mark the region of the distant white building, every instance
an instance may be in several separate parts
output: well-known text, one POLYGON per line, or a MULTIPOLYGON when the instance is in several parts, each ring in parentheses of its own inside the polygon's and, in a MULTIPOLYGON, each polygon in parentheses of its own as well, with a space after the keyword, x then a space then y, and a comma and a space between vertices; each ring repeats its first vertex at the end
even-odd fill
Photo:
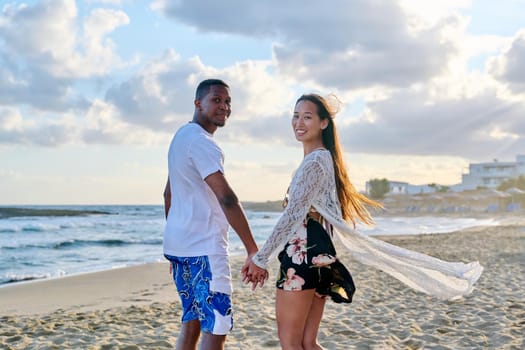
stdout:
POLYGON ((410 194, 416 194, 431 193, 435 193, 436 191, 436 187, 427 185, 413 185, 409 184, 407 188, 407 193, 410 194))
MULTIPOLYGON (((434 193, 436 190, 436 188, 431 186, 425 185, 412 185, 406 182, 393 181, 389 181, 390 188, 388 193, 395 194, 413 194, 430 193, 434 193)), ((370 184, 367 180, 366 185, 366 193, 370 195, 370 184)))
POLYGON ((516 155, 516 162, 500 162, 496 160, 486 163, 478 163, 470 164, 468 173, 462 175, 462 183, 454 186, 454 190, 473 190, 479 187, 492 188, 496 188, 503 182, 511 178, 516 178, 521 175, 525 175, 525 155, 516 155))
MULTIPOLYGON (((407 187, 410 185, 406 182, 403 182, 389 181, 389 192, 387 193, 398 194, 406 194, 407 192, 407 187)), ((367 181, 365 185, 366 194, 370 194, 371 187, 370 185, 370 181, 367 181)))
MULTIPOLYGON (((487 188, 497 188, 503 182, 511 178, 516 178, 521 175, 525 175, 525 155, 516 155, 516 162, 500 162, 496 160, 492 162, 480 163, 474 163, 469 165, 469 172, 466 174, 462 174, 462 181, 461 183, 450 186, 450 190, 454 192, 459 192, 467 190, 474 190, 480 187, 487 188)), ((406 182, 393 181, 389 181, 390 185, 389 193, 394 194, 413 194, 432 193, 436 192, 436 187, 427 185, 413 185, 406 182)), ((368 181, 366 183, 366 193, 370 195, 370 185, 368 181)))
MULTIPOLYGON (((407 192, 407 187, 410 185, 406 182, 403 182, 389 181, 390 188, 389 193, 398 194, 406 194, 407 192)), ((367 181, 367 193, 369 193, 369 184, 367 181)))

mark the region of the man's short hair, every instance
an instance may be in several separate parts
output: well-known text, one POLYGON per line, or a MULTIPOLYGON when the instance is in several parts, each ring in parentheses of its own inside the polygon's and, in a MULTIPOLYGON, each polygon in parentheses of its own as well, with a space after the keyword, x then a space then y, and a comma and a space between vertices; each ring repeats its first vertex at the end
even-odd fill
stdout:
POLYGON ((197 87, 196 92, 195 99, 201 99, 208 94, 209 91, 211 86, 216 85, 220 85, 225 87, 229 89, 229 87, 223 80, 217 79, 208 79, 201 81, 197 87))

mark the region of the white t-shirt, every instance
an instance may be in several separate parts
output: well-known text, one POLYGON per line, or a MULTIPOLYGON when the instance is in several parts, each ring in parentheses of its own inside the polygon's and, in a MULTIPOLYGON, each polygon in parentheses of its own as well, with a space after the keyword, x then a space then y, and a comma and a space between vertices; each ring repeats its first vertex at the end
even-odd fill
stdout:
POLYGON ((208 176, 218 171, 224 173, 223 165, 224 157, 223 152, 213 139, 212 135, 196 123, 189 123, 180 128, 176 133, 171 142, 168 154, 168 161, 171 196, 171 204, 166 223, 163 242, 164 254, 176 256, 228 255, 228 235, 229 225, 226 218, 214 193, 204 180, 208 176))

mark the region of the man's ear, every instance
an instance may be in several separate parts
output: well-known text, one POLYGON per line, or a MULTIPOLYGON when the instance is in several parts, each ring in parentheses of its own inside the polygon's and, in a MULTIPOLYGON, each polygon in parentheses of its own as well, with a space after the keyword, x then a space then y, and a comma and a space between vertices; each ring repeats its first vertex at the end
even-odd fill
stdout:
POLYGON ((194 101, 194 105, 196 109, 200 109, 200 105, 201 105, 200 99, 195 99, 194 101))

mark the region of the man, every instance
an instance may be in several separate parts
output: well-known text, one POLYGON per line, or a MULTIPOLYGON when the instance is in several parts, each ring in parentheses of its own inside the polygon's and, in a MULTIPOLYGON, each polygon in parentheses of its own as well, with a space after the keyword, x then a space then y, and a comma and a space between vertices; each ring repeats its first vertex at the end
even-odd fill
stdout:
MULTIPOLYGON (((202 333, 200 349, 223 349, 227 333, 232 329, 233 323, 231 304, 231 277, 228 252, 228 230, 230 224, 239 236, 245 247, 248 255, 247 261, 257 252, 258 248, 248 225, 246 217, 237 197, 225 179, 223 167, 223 152, 213 139, 213 135, 217 128, 224 126, 231 112, 231 99, 228 85, 220 79, 209 79, 201 82, 197 87, 194 104, 195 108, 192 121, 178 129, 169 147, 168 158, 169 175, 164 194, 165 212, 167 220, 164 235, 163 246, 165 257, 170 261, 174 279, 182 304, 182 324, 176 347, 177 350, 195 349, 202 333)), ((262 286, 268 275, 266 270, 253 268, 243 272, 254 288, 258 284, 262 286)))

